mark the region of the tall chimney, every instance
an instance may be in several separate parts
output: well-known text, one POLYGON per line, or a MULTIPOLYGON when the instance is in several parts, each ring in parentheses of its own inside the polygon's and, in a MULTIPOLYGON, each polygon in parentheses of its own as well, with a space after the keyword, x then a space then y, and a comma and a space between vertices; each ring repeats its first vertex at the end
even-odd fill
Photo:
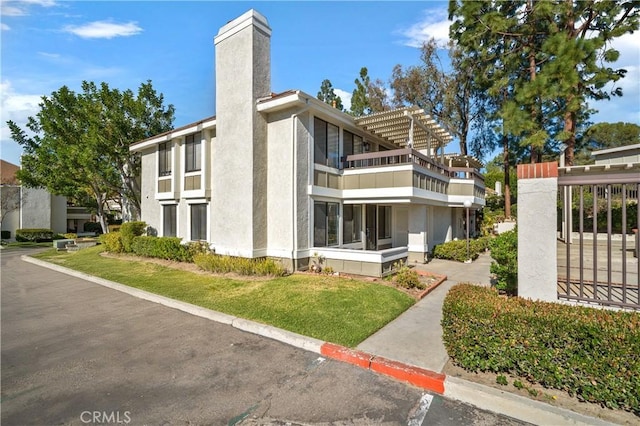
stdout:
POLYGON ((222 27, 215 38, 216 102, 216 136, 212 148, 212 186, 211 209, 212 241, 217 253, 249 257, 263 256, 267 245, 266 184, 267 179, 266 142, 267 125, 263 116, 256 111, 256 100, 270 95, 270 41, 271 31, 266 18, 255 10, 250 10, 222 27))

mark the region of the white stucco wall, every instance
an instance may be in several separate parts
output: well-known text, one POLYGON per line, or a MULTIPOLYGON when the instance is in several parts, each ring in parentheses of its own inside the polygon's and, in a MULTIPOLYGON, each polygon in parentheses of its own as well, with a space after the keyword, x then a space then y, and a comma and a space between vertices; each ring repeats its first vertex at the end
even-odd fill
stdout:
POLYGON ((157 229, 161 236, 162 226, 160 204, 155 198, 157 187, 157 146, 144 150, 141 154, 142 169, 141 176, 141 220, 147 223, 147 225, 157 229))
POLYGON ((518 179, 518 295, 522 297, 548 301, 557 301, 557 247, 556 238, 557 216, 557 178, 543 178, 539 179, 518 179))
POLYGON ((51 205, 50 226, 52 230, 56 233, 65 233, 67 230, 67 202, 66 197, 54 195, 55 196, 51 196, 51 205))
POLYGON ((429 250, 432 250, 434 246, 452 240, 452 216, 451 209, 447 207, 431 206, 429 209, 430 215, 428 222, 428 227, 430 235, 429 242, 429 250))
POLYGON ((267 175, 267 193, 266 198, 268 253, 273 256, 292 257, 294 230, 296 220, 293 214, 294 184, 293 168, 294 163, 292 138, 294 129, 291 109, 270 114, 268 118, 267 159, 268 168, 267 175))
POLYGON ((20 228, 51 228, 51 194, 44 189, 32 188, 23 188, 23 202, 21 212, 20 228))
POLYGON ((265 118, 256 111, 256 99, 270 95, 270 30, 264 18, 251 11, 223 27, 215 38, 216 66, 216 112, 217 140, 213 148, 214 164, 212 168, 212 226, 213 244, 218 252, 249 257, 265 255, 267 243, 267 130, 265 118))

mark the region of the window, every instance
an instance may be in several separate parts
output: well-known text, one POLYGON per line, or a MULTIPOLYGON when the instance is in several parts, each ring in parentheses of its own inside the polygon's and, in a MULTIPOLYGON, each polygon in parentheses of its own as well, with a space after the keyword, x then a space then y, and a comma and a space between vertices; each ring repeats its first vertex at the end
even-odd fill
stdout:
POLYGON ((190 204, 191 216, 191 240, 207 240, 207 204, 190 204))
POLYGON ((171 142, 166 142, 159 145, 158 152, 159 172, 159 176, 170 176, 172 171, 171 162, 171 142))
POLYGON ((319 247, 338 245, 338 217, 339 203, 315 202, 314 205, 314 246, 319 247))
POLYGON ((176 228, 177 220, 176 218, 177 206, 174 204, 170 205, 163 205, 163 236, 168 237, 174 237, 177 235, 176 228))
POLYGON ((345 244, 359 242, 361 241, 362 219, 362 205, 343 205, 343 241, 345 244))
POLYGON ((186 162, 185 167, 185 171, 188 172, 201 171, 201 133, 199 132, 194 134, 186 136, 185 145, 185 149, 186 151, 185 156, 186 162))
POLYGON ((335 168, 339 168, 339 128, 336 126, 318 118, 315 118, 314 123, 314 162, 320 164, 335 168))
POLYGON ((391 206, 378 206, 378 239, 386 239, 391 238, 391 206))
POLYGON ((350 155, 362 154, 364 151, 363 139, 359 136, 347 131, 344 131, 343 137, 344 139, 344 154, 345 158, 350 155))

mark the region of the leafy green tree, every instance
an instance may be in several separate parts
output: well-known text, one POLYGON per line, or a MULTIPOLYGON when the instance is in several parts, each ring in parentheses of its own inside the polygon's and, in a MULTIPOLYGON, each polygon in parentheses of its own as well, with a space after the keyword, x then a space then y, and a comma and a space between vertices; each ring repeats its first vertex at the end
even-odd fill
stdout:
POLYGON ((356 117, 373 113, 385 111, 391 108, 386 89, 383 82, 378 79, 372 82, 368 75, 368 71, 366 67, 362 67, 360 71, 360 76, 354 82, 356 86, 352 94, 350 113, 356 117))
POLYGON ((484 2, 449 0, 449 16, 454 21, 450 30, 451 39, 455 40, 468 58, 472 58, 476 73, 491 77, 490 91, 495 97, 502 89, 506 95, 498 108, 505 133, 520 138, 520 143, 531 147, 531 161, 540 161, 547 144, 562 142, 567 146, 565 153, 567 165, 573 165, 574 151, 582 122, 586 120, 590 111, 585 107, 588 99, 608 99, 622 94, 621 88, 614 88, 610 93, 606 89, 607 85, 624 77, 626 70, 611 67, 620 54, 609 45, 616 38, 638 29, 640 9, 638 1, 574 1, 496 0, 484 2))
POLYGON ((591 155, 592 151, 600 150, 640 143, 640 126, 633 123, 623 123, 625 122, 609 123, 604 122, 591 125, 578 141, 575 156, 574 164, 592 164, 594 161, 591 155))
POLYGON ((344 109, 341 98, 336 94, 330 80, 326 79, 322 81, 320 90, 317 95, 318 99, 334 107, 341 111, 344 109))
POLYGON ((38 114, 28 119, 27 128, 33 135, 29 135, 12 121, 8 122, 13 139, 23 147, 22 168, 17 174, 24 186, 45 188, 51 193, 65 196, 74 201, 94 208, 104 233, 108 232, 105 205, 107 200, 116 197, 123 201, 123 213, 130 220, 140 216, 140 190, 137 178, 140 171, 140 157, 129 152, 129 145, 134 142, 171 129, 175 107, 171 105, 165 107, 163 96, 154 90, 150 81, 141 85, 136 94, 129 90, 110 89, 107 83, 102 83, 99 88, 93 83, 84 81, 82 85, 82 92, 77 93, 64 86, 49 96, 43 96, 38 114))
POLYGON ((434 39, 423 44, 421 51, 421 65, 403 68, 400 64, 394 67, 391 82, 394 93, 394 102, 397 106, 406 105, 417 105, 430 115, 453 136, 459 139, 460 155, 466 155, 470 152, 480 158, 495 147, 495 138, 489 126, 487 107, 488 100, 483 91, 476 90, 473 81, 475 68, 466 66, 461 50, 453 43, 449 44, 448 51, 451 69, 445 69, 438 53, 439 47, 434 39))

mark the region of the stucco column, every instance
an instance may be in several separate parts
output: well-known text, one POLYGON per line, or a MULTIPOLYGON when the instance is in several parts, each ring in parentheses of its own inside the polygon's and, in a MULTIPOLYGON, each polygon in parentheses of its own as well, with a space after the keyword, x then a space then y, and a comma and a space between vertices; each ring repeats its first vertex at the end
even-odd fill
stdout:
POLYGON ((413 263, 425 263, 428 251, 427 234, 427 205, 410 205, 409 208, 408 233, 408 262, 413 263))
POLYGON ((548 301, 557 301, 557 245, 556 238, 557 219, 558 167, 556 162, 550 163, 526 164, 517 166, 518 185, 518 295, 525 298, 548 301))

